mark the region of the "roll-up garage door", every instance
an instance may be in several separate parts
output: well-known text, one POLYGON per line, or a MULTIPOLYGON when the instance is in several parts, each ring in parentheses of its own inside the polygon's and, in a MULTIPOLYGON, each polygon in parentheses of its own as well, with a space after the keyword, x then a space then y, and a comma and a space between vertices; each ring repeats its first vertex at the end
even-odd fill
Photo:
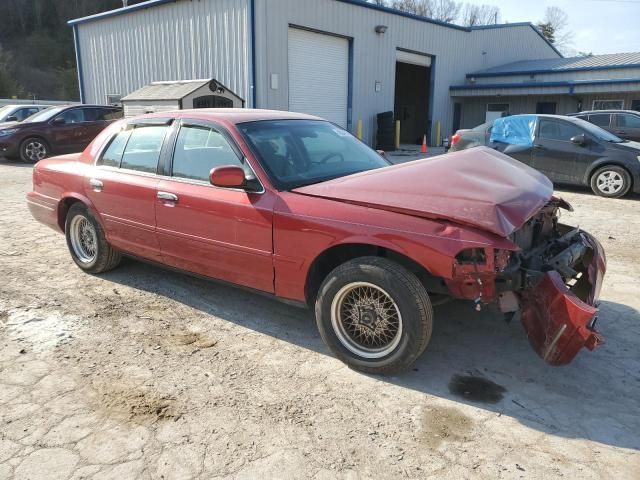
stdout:
POLYGON ((289 111, 300 112, 319 116, 346 128, 347 124, 348 82, 349 60, 349 44, 347 39, 308 31, 290 27, 288 41, 289 111))

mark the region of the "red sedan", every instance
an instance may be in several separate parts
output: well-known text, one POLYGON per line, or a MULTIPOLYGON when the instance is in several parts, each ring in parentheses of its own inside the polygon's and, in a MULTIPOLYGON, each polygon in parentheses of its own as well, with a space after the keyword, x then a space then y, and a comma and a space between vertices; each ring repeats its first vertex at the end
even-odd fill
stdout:
POLYGON ((602 246, 587 232, 558 223, 558 210, 572 207, 553 195, 551 182, 544 175, 500 153, 484 147, 393 166, 346 131, 326 121, 306 115, 270 111, 229 109, 172 112, 119 121, 102 132, 83 152, 40 161, 33 171, 33 191, 28 194, 29 209, 37 220, 65 234, 71 257, 82 270, 96 274, 115 268, 124 254, 243 286, 314 307, 321 336, 337 357, 356 369, 376 373, 396 372, 408 368, 428 345, 432 330, 433 304, 449 297, 472 301, 476 311, 493 302, 507 318, 520 317, 534 350, 553 366, 569 363, 583 346, 593 350, 602 339, 595 329, 597 300, 606 267, 602 246))

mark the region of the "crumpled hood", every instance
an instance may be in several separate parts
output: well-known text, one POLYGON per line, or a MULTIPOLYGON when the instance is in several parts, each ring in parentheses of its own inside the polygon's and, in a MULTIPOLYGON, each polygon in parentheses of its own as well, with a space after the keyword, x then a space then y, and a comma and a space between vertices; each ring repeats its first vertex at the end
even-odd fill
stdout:
POLYGON ((432 219, 447 219, 482 229, 506 237, 518 229, 551 199, 553 188, 551 181, 541 173, 508 156, 486 147, 478 147, 431 158, 369 171, 295 189, 294 192, 432 219))

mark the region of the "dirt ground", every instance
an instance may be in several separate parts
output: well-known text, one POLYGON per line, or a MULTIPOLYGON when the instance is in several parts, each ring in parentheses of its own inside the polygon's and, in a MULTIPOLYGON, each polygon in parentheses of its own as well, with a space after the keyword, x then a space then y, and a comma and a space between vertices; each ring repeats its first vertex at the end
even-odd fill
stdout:
POLYGON ((477 314, 468 303, 453 303, 437 308, 433 340, 412 371, 397 377, 372 377, 352 371, 330 355, 316 331, 311 313, 258 295, 132 261, 104 276, 85 275, 70 260, 63 237, 32 220, 23 198, 30 185, 31 167, 0 161, 0 190, 4 204, 0 218, 0 479, 66 479, 317 478, 409 478, 566 479, 640 478, 640 252, 640 199, 606 200, 582 190, 561 191, 577 210, 564 218, 596 234, 608 250, 609 270, 603 290, 599 328, 608 342, 594 353, 584 351, 570 367, 549 368, 532 352, 518 322, 507 324, 487 311, 477 314))

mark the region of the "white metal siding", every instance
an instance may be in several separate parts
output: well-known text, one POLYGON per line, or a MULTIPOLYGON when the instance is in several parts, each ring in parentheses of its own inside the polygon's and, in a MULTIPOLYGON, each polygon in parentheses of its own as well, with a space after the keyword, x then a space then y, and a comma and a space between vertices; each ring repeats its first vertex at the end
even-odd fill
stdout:
POLYGON ((288 37, 288 69, 289 91, 289 111, 311 114, 322 117, 343 127, 347 127, 348 76, 349 54, 349 45, 347 39, 308 31, 290 27, 288 37))
POLYGON ((247 0, 210 0, 188 1, 180 0, 175 2, 77 25, 86 103, 105 103, 107 93, 125 95, 153 81, 215 78, 245 99, 250 99, 250 48, 247 0))

